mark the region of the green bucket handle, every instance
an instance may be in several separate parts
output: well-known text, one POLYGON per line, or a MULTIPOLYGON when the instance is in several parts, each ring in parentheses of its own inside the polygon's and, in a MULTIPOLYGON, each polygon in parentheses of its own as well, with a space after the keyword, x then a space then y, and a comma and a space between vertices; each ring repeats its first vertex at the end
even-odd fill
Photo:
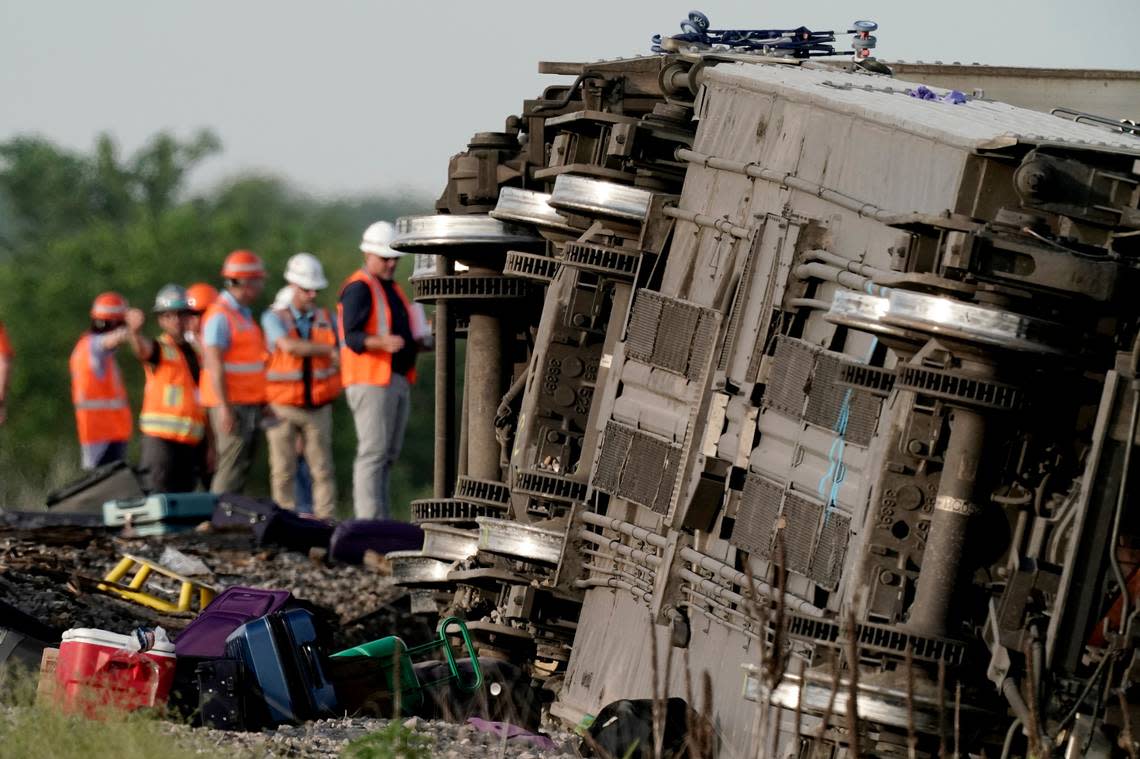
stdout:
POLYGON ((443 648, 450 675, 429 683, 421 683, 423 688, 453 679, 461 690, 468 693, 475 692, 482 687, 484 679, 472 639, 464 621, 458 617, 452 616, 440 621, 437 640, 407 650, 406 655, 410 657, 433 651, 438 648, 443 648), (456 627, 472 664, 473 677, 471 682, 465 683, 461 681, 458 667, 454 654, 448 641, 448 631, 449 627, 456 627))

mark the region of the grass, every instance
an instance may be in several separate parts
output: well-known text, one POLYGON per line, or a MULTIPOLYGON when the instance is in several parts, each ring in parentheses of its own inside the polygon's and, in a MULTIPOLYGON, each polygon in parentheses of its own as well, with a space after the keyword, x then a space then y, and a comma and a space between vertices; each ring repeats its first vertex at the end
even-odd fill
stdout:
POLYGON ((0 756, 28 759, 166 759, 199 759, 213 754, 195 749, 189 736, 174 736, 169 725, 151 713, 108 713, 107 718, 97 721, 66 714, 50 705, 37 704, 35 698, 35 678, 23 672, 0 668, 0 756))
POLYGON ((359 738, 346 746, 340 755, 343 759, 431 759, 433 742, 429 737, 416 734, 411 728, 405 727, 399 720, 392 720, 384 729, 359 738))

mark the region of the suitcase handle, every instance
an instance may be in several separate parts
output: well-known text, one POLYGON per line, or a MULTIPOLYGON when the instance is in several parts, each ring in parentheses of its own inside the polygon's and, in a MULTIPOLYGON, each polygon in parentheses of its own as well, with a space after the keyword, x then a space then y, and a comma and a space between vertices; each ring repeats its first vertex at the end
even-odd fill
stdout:
POLYGON ((323 669, 320 665, 319 658, 319 653, 312 644, 303 644, 300 648, 302 655, 302 659, 307 670, 311 680, 315 686, 320 687, 325 685, 326 681, 323 675, 323 669))

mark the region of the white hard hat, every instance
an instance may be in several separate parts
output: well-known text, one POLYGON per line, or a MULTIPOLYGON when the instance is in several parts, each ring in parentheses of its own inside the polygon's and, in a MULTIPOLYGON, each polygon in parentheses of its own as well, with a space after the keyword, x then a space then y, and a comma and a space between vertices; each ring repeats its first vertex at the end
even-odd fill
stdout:
POLYGON ((360 247, 360 251, 386 258, 395 258, 404 254, 391 248, 389 244, 396 234, 396 228, 392 223, 385 221, 379 221, 372 224, 365 230, 360 247))
POLYGON ((320 290, 328 287, 328 282, 323 271, 323 267, 317 258, 312 253, 302 252, 294 255, 288 260, 284 277, 287 282, 307 290, 320 290))
POLYGON ((278 291, 272 303, 270 309, 275 311, 287 309, 293 301, 293 286, 287 285, 278 291))

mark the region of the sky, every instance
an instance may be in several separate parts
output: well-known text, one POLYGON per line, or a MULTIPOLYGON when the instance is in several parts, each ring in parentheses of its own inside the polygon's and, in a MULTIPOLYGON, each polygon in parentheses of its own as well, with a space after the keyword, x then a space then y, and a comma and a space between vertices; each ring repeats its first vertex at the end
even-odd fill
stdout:
MULTIPOLYGON (((538 60, 587 61, 648 53, 652 33, 674 33, 692 6, 705 11, 715 28, 811 28, 843 32, 858 17, 879 22, 877 55, 884 60, 933 61, 1055 67, 1140 69, 1140 0, 953 0, 833 0, 746 2, 735 0, 572 0, 389 3, 371 0, 0 0, 0 141, 31 132, 76 149, 89 150, 100 132, 110 132, 128 153, 160 129, 186 136, 205 126, 220 135, 225 151, 198 169, 193 184, 201 190, 245 171, 281 175, 303 191, 322 196, 405 193, 437 196, 445 181, 448 156, 462 150, 473 132, 500 130, 506 117, 547 86, 567 80, 537 75, 538 60)), ((842 35, 835 46, 847 49, 849 37, 842 35)))

